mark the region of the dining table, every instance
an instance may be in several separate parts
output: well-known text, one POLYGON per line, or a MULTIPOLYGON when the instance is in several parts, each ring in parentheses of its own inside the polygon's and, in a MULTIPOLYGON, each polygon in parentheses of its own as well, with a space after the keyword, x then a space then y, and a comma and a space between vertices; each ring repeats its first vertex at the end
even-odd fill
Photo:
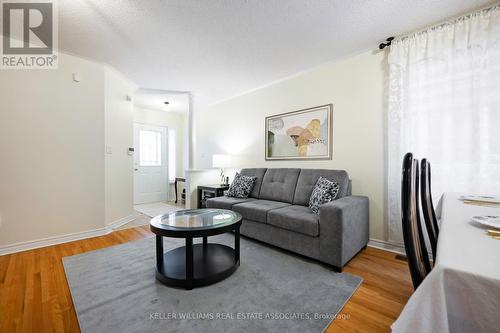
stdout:
POLYGON ((436 260, 431 271, 411 296, 397 320, 392 325, 392 332, 428 333, 433 332, 500 332, 500 240, 488 235, 487 230, 492 229, 471 220, 475 216, 500 216, 500 205, 487 205, 483 203, 465 202, 460 198, 466 194, 454 193, 444 193, 441 199, 441 208, 436 260))

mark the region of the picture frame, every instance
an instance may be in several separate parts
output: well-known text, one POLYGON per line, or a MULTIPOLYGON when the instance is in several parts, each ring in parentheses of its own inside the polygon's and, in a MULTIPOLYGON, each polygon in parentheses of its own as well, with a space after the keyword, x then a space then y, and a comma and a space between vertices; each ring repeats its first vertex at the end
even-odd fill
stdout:
POLYGON ((328 160, 333 158, 333 104, 328 104, 265 117, 265 160, 328 160))

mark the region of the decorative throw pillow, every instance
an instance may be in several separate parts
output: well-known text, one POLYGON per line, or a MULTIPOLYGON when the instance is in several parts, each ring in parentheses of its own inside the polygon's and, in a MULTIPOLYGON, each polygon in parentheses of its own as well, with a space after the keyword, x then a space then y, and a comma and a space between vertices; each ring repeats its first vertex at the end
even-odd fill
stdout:
POLYGON ((309 203, 309 207, 314 213, 319 214, 319 206, 323 204, 334 200, 338 194, 339 188, 338 183, 329 180, 321 176, 318 180, 314 188, 310 197, 309 203))
POLYGON ((236 173, 236 175, 228 190, 227 195, 229 197, 244 198, 246 199, 252 190, 257 180, 257 177, 253 177, 241 175, 240 173, 236 173))

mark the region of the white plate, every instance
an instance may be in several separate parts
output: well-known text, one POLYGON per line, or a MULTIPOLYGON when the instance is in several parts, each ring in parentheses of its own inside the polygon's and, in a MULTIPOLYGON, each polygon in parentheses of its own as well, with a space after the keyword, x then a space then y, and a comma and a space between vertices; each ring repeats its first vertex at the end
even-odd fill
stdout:
POLYGON ((500 197, 491 196, 471 195, 465 195, 460 197, 460 200, 465 201, 463 200, 470 201, 475 201, 489 203, 500 204, 500 197))
POLYGON ((473 221, 492 228, 500 229, 500 216, 475 216, 471 218, 473 221))

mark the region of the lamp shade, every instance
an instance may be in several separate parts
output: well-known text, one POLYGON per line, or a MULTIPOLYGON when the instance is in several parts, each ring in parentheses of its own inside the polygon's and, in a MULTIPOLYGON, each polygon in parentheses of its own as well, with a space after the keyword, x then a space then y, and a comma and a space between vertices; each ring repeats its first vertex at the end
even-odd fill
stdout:
POLYGON ((230 155, 220 154, 214 154, 212 160, 212 164, 214 168, 226 168, 231 166, 231 157, 230 155))

